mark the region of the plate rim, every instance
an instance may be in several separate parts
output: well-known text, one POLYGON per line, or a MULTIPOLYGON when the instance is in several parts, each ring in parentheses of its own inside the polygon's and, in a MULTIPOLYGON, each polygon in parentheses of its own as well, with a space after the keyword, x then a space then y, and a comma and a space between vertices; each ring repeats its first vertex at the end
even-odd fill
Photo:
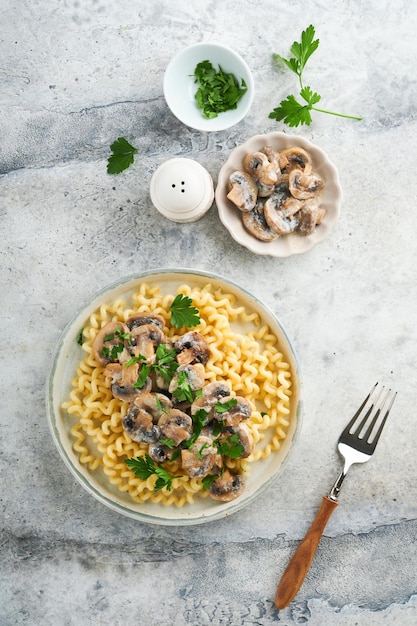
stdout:
MULTIPOLYGON (((46 413, 50 433, 60 456, 67 468, 80 485, 97 500, 112 510, 141 522, 158 525, 171 526, 190 526, 215 521, 228 517, 249 505, 270 487, 282 472, 290 456, 302 428, 302 404, 301 390, 302 384, 299 361, 296 351, 279 319, 273 311, 256 296, 233 280, 216 273, 186 268, 160 268, 129 274, 104 286, 95 292, 69 320, 60 335, 54 349, 45 387, 46 413), (296 403, 292 413, 292 418, 295 422, 293 432, 285 438, 285 453, 279 464, 278 470, 245 498, 239 498, 229 503, 216 504, 209 513, 202 513, 197 516, 187 512, 187 507, 166 506, 166 510, 173 510, 179 515, 175 517, 161 517, 145 510, 153 503, 136 503, 132 500, 132 508, 128 508, 117 495, 105 496, 97 486, 94 476, 87 480, 82 470, 82 466, 76 467, 62 441, 56 411, 57 405, 54 392, 57 384, 56 372, 59 361, 65 356, 63 351, 66 343, 72 344, 76 336, 75 325, 82 319, 86 320, 102 301, 102 296, 108 293, 109 299, 114 290, 138 281, 148 280, 162 275, 167 276, 197 276, 200 280, 217 281, 223 286, 227 285, 253 302, 274 320, 285 342, 285 358, 290 362, 295 392, 296 403)), ((76 459, 76 453, 71 453, 76 459)), ((64 423, 60 428, 65 429, 64 423)))

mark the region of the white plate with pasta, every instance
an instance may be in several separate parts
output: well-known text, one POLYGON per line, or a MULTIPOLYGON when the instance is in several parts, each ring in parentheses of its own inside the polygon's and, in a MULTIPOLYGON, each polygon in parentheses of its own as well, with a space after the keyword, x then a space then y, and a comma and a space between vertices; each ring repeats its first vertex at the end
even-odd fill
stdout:
POLYGON ((81 485, 103 504, 120 513, 143 522, 164 525, 192 525, 220 519, 237 511, 250 503, 272 483, 281 471, 296 440, 300 427, 299 374, 297 360, 289 339, 275 315, 255 297, 234 283, 217 275, 185 269, 173 270, 162 269, 127 277, 101 290, 76 314, 62 334, 56 349, 47 387, 47 408, 51 433, 64 462, 81 485), (101 328, 113 320, 122 324, 133 315, 151 312, 164 319, 166 337, 173 344, 186 330, 170 325, 170 307, 178 293, 190 299, 199 313, 199 323, 193 329, 205 338, 209 346, 210 357, 204 367, 204 384, 221 381, 229 386, 233 396, 246 398, 251 407, 250 417, 245 422, 250 431, 254 445, 250 455, 243 459, 226 458, 227 471, 244 476, 245 488, 239 496, 229 501, 220 501, 212 498, 202 479, 188 476, 174 459, 160 466, 169 469, 173 481, 157 488, 157 475, 144 479, 138 477, 125 460, 147 456, 148 444, 132 440, 124 425, 130 404, 112 395, 108 378, 103 375, 103 366, 96 362, 92 346, 101 328))

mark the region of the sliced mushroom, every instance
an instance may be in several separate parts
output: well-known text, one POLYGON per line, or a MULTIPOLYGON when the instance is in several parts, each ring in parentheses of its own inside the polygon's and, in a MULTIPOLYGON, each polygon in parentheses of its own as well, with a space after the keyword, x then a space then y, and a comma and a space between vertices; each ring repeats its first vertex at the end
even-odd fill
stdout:
POLYGON ((320 225, 326 214, 326 209, 322 206, 320 206, 318 212, 316 223, 316 225, 320 225))
POLYGON ((260 181, 255 180, 256 185, 258 190, 258 199, 261 198, 265 198, 270 196, 273 192, 275 188, 275 184, 272 184, 268 185, 258 182, 260 181))
POLYGON ((173 454, 174 450, 163 444, 159 442, 149 444, 149 450, 148 448, 149 455, 155 462, 159 463, 163 463, 171 459, 173 454))
POLYGON ((140 411, 150 414, 154 422, 157 423, 161 416, 168 413, 172 408, 172 402, 168 397, 161 393, 156 393, 148 392, 139 396, 135 399, 134 404, 140 411))
POLYGON ((320 207, 318 199, 314 198, 313 199, 305 201, 301 210, 297 214, 298 223, 297 230, 298 233, 303 236, 307 236, 311 235, 314 231, 316 226, 319 219, 320 207))
POLYGON ((215 381, 204 386, 202 390, 201 396, 195 399, 191 406, 191 414, 195 415, 200 409, 205 410, 208 416, 208 420, 212 418, 216 403, 223 398, 230 396, 230 387, 226 384, 219 381, 215 381))
POLYGON ((262 152, 254 152, 246 155, 243 160, 243 166, 245 171, 256 180, 265 185, 276 184, 278 179, 278 174, 275 165, 269 161, 268 157, 262 152))
POLYGON ((265 218, 264 211, 264 203, 259 200, 252 211, 243 213, 242 218, 243 223, 248 232, 255 236, 258 239, 265 242, 269 242, 274 240, 279 236, 277 232, 271 229, 265 218))
POLYGON ((199 363, 191 365, 189 364, 179 366, 171 380, 169 387, 169 391, 173 396, 173 403, 177 399, 181 402, 188 399, 183 393, 179 395, 177 390, 181 391, 181 383, 186 381, 189 391, 194 392, 203 388, 205 371, 203 365, 199 363))
POLYGON ((298 225, 297 217, 294 217, 302 206, 302 202, 292 197, 289 192, 286 184, 280 184, 269 199, 264 203, 264 214, 266 221, 271 229, 281 235, 285 235, 295 231, 298 225))
POLYGON ((253 450, 254 442, 252 434, 248 426, 244 423, 240 423, 235 427, 228 428, 223 434, 223 436, 226 441, 232 437, 233 437, 233 442, 242 445, 242 453, 240 458, 245 458, 249 457, 253 450))
POLYGON ((237 207, 242 211, 250 211, 255 205, 257 199, 258 189, 253 179, 248 173, 237 170, 231 174, 229 178, 227 198, 237 207))
POLYGON ((126 324, 130 330, 132 330, 139 326, 149 324, 154 324, 163 330, 165 325, 165 321, 163 317, 159 315, 151 313, 138 313, 131 316, 126 320, 126 324))
POLYGON ((209 493, 210 497, 216 500, 224 502, 228 502, 240 496, 244 490, 246 485, 246 481, 243 475, 239 474, 232 474, 229 470, 225 470, 212 484, 209 489, 209 493))
POLYGON ((282 173, 288 174, 295 168, 301 170, 307 174, 311 172, 312 168, 312 159, 309 153, 300 147, 290 147, 280 152, 279 157, 279 165, 282 173))
POLYGON ((158 425, 161 431, 161 436, 168 439, 172 440, 175 446, 176 447, 192 435, 193 427, 193 422, 191 417, 181 410, 175 409, 170 409, 169 411, 161 416, 158 421, 158 425))
POLYGON ((280 158, 279 152, 275 151, 271 146, 263 146, 265 147, 261 148, 260 152, 266 155, 269 161, 273 166, 275 169, 278 175, 282 172, 281 171, 279 163, 279 156, 280 158))
POLYGON ((151 323, 149 324, 139 325, 132 330, 130 334, 131 342, 130 351, 133 355, 145 357, 145 362, 148 364, 153 364, 156 359, 155 353, 157 348, 161 343, 165 343, 167 339, 160 327, 155 324, 151 323))
POLYGON ((252 411, 251 405, 245 398, 238 396, 234 397, 231 396, 222 398, 218 402, 218 406, 226 404, 232 400, 237 401, 225 411, 217 410, 215 406, 214 419, 224 422, 226 426, 237 426, 242 420, 246 420, 250 418, 252 411))
POLYGON ((311 172, 307 174, 297 169, 293 169, 289 175, 289 190, 292 196, 298 199, 305 200, 319 195, 322 191, 324 187, 324 182, 320 177, 311 172))
POLYGON ((177 353, 178 353, 176 359, 181 365, 186 364, 200 363, 204 365, 206 364, 210 356, 210 351, 209 346, 205 338, 199 333, 195 331, 189 331, 183 335, 175 342, 174 347, 177 353))
POLYGON ((161 430, 157 423, 159 419, 172 408, 172 403, 167 397, 162 394, 154 393, 145 393, 140 396, 136 397, 122 421, 123 427, 134 441, 150 444, 157 442, 161 435, 161 430))
POLYGON ((200 435, 196 440, 190 449, 183 449, 181 452, 181 462, 183 470, 192 478, 203 478, 209 474, 213 468, 217 459, 218 454, 217 447, 213 444, 213 440, 211 437, 200 435))
POLYGON ((157 442, 160 437, 160 428, 154 422, 151 414, 145 411, 141 411, 135 404, 132 404, 122 421, 122 425, 125 430, 134 441, 148 444, 157 442))
POLYGON ((149 377, 146 378, 143 387, 135 387, 138 379, 140 369, 140 365, 137 363, 127 366, 126 363, 109 363, 104 370, 104 376, 111 378, 111 390, 113 395, 120 400, 131 403, 140 395, 149 392, 152 386, 152 383, 149 377))
POLYGON ((121 360, 126 360, 128 342, 122 335, 129 335, 129 329, 127 325, 121 322, 111 321, 101 328, 94 339, 92 346, 92 352, 96 361, 102 365, 121 360))

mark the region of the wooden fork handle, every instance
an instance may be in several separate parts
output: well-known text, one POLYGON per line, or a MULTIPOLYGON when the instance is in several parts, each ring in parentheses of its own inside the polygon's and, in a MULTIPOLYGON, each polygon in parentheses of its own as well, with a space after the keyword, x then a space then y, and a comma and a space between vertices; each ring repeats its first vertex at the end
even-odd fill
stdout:
POLYGON ((289 563, 282 577, 278 586, 275 598, 275 604, 278 609, 283 609, 290 603, 297 593, 301 586, 314 558, 315 553, 327 523, 331 515, 339 503, 324 495, 321 505, 313 522, 289 563))

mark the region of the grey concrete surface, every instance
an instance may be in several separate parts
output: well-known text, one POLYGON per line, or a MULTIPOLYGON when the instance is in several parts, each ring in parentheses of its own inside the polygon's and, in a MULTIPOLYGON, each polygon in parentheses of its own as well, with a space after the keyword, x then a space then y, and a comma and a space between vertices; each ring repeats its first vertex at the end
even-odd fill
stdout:
POLYGON ((0 4, 0 319, 1 337, 0 420, 1 515, 0 622, 4 626, 134 625, 171 626, 306 624, 313 626, 411 625, 417 623, 416 548, 416 455, 415 451, 417 258, 414 179, 415 175, 417 86, 413 65, 416 54, 417 8, 406 1, 335 2, 213 1, 168 2, 5 0, 0 4), (168 266, 218 271, 254 293, 275 312, 295 345, 302 373, 303 429, 295 448, 280 478, 254 503, 229 518, 195 527, 165 527, 140 523, 109 510, 83 490, 64 466, 50 435, 45 410, 45 383, 56 342, 70 318, 98 288, 129 274, 168 266), (255 134, 293 130, 267 116, 297 86, 294 74, 273 68, 271 53, 287 55, 291 44, 311 22, 321 43, 306 69, 306 82, 322 95, 322 107, 364 116, 361 122, 315 113, 312 124, 294 130, 322 148, 337 167, 344 195, 340 220, 329 238, 306 254, 283 259, 256 256, 235 242, 220 222, 215 204, 203 219, 187 226, 167 221, 156 212, 149 198, 150 176, 163 161, 175 156, 197 159, 215 179, 232 149, 255 134), (219 41, 241 53, 253 72, 257 92, 248 116, 231 130, 204 134, 184 126, 172 115, 163 98, 162 84, 165 66, 177 51, 196 41, 219 41), (272 602, 278 580, 340 468, 335 441, 363 393, 378 379, 399 390, 398 398, 375 456, 366 466, 353 468, 302 589, 288 608, 278 613, 272 602), (132 167, 116 177, 105 173, 110 144, 121 134, 140 150, 132 167))

